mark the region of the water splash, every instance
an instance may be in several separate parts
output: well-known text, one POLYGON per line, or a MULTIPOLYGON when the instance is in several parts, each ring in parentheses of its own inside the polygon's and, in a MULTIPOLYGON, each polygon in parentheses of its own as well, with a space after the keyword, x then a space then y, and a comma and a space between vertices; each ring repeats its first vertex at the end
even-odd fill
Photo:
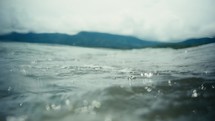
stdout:
POLYGON ((153 75, 154 74, 150 72, 148 73, 144 73, 144 76, 148 78, 151 78, 153 75))
POLYGON ((192 92, 191 98, 192 97, 194 98, 198 97, 197 89, 196 91, 195 88, 192 92))

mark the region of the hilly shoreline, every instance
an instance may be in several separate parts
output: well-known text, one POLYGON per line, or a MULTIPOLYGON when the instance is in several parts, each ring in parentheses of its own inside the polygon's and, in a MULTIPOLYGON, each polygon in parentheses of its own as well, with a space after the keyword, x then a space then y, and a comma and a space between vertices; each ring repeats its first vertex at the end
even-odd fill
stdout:
POLYGON ((90 47, 101 48, 122 49, 135 49, 151 47, 152 48, 172 48, 177 49, 190 47, 213 43, 215 42, 215 38, 207 38, 191 39, 180 42, 174 43, 168 43, 153 41, 142 40, 135 37, 129 36, 110 34, 106 33, 92 32, 88 32, 84 31, 75 35, 71 35, 58 33, 39 33, 41 34, 35 33, 21 33, 13 32, 8 34, 2 35, 0 35, 0 41, 7 41, 22 42, 37 43, 52 44, 69 45, 73 46, 90 47))

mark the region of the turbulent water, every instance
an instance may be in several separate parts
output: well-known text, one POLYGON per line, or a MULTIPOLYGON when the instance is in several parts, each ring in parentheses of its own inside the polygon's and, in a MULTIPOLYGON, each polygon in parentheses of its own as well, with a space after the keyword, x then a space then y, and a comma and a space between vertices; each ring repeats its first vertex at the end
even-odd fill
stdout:
POLYGON ((215 44, 211 44, 202 46, 184 49, 169 49, 171 48, 155 49, 119 50, 86 48, 66 46, 32 44, 26 43, 8 43, 0 42, 0 120, 3 121, 214 121, 215 117, 215 44))

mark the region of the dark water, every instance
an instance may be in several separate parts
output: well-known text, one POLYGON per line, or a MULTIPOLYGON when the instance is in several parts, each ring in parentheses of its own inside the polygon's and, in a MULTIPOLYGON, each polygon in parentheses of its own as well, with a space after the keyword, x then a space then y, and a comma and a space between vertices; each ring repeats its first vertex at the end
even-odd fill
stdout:
POLYGON ((206 45, 192 48, 175 50, 173 49, 150 49, 128 50, 117 50, 95 49, 84 48, 64 46, 55 46, 21 43, 6 43, 0 42, 0 121, 215 121, 215 44, 206 45))

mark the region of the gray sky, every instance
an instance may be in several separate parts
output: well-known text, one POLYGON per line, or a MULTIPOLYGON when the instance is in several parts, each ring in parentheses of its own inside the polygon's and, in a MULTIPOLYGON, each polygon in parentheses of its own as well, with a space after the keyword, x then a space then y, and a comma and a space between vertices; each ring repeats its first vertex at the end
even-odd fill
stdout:
POLYGON ((176 41, 190 38, 211 37, 215 36, 215 0, 0 0, 0 34, 6 33, 14 31, 19 32, 55 32, 73 34, 82 31, 89 31, 104 32, 116 34, 131 35, 142 39, 164 41, 176 41))

